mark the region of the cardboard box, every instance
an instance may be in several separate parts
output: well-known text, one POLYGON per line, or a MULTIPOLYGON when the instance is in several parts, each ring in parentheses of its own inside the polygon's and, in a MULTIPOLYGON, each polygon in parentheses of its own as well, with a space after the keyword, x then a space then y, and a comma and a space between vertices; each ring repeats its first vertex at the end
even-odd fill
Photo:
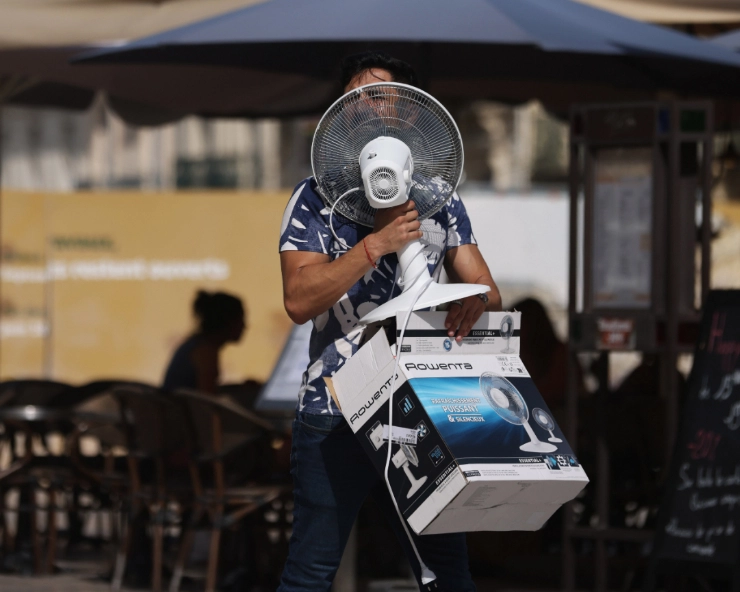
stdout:
MULTIPOLYGON (((493 530, 538 530, 562 504, 574 498, 589 481, 519 357, 520 313, 485 313, 461 344, 449 339, 444 328, 445 312, 422 312, 412 314, 404 339, 394 395, 392 459, 388 474, 399 508, 416 534, 493 530)), ((377 332, 332 378, 331 387, 344 416, 382 476, 387 454, 390 391, 395 360, 384 330, 377 332)))

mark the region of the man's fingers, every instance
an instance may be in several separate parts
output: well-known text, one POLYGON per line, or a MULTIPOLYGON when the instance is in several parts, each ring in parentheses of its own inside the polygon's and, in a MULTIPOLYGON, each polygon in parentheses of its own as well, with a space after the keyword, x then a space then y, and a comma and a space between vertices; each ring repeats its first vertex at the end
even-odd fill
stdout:
POLYGON ((471 296, 466 299, 466 305, 464 317, 461 321, 459 329, 457 333, 456 340, 460 343, 464 337, 468 335, 473 326, 481 316, 485 309, 485 304, 476 296, 471 296))
POLYGON ((454 302, 450 304, 445 322, 445 326, 448 331, 448 336, 453 337, 455 334, 464 315, 463 310, 464 304, 459 304, 454 302))
POLYGON ((467 336, 476 320, 476 307, 472 304, 468 304, 464 313, 463 319, 461 320, 459 328, 456 335, 456 341, 461 342, 463 338, 467 336))

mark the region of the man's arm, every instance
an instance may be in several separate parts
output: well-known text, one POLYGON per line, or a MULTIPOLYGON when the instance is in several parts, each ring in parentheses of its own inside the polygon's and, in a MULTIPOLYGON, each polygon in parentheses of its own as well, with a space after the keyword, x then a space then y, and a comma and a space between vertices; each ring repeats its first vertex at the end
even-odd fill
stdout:
POLYGON ((410 201, 399 206, 376 212, 374 231, 366 237, 364 245, 360 242, 343 255, 332 261, 327 254, 304 251, 281 251, 281 263, 285 308, 291 320, 298 324, 302 324, 328 310, 358 281, 371 269, 370 259, 376 261, 386 254, 396 251, 412 240, 421 238, 420 222, 414 203, 410 201))
POLYGON ((475 322, 479 319, 484 311, 502 311, 502 303, 499 291, 491 275, 490 271, 477 246, 473 244, 465 244, 447 251, 444 262, 446 272, 452 283, 459 283, 480 284, 489 286, 491 290, 486 293, 488 300, 487 305, 477 296, 468 297, 460 300, 461 306, 454 303, 450 305, 448 314, 445 322, 449 337, 455 337, 457 342, 461 342, 463 337, 467 336, 475 322))

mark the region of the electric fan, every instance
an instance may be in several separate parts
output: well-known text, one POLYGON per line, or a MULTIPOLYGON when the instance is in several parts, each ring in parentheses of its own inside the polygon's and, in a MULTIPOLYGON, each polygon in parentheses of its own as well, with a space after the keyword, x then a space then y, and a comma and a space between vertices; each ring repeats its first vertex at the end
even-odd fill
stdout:
MULTIPOLYGON (((413 199, 421 222, 441 209, 452 196, 461 176, 463 165, 463 151, 461 138, 455 122, 443 106, 431 96, 414 87, 402 84, 382 82, 363 86, 349 92, 336 101, 322 117, 314 135, 311 152, 312 169, 321 196, 331 208, 330 223, 334 209, 356 223, 372 227, 376 209, 393 207, 413 199)), ((431 281, 421 241, 415 239, 397 252, 401 273, 402 294, 366 314, 359 322, 365 324, 383 320, 401 311, 417 310, 489 291, 491 287, 474 284, 451 284, 441 285, 431 281)))
POLYGON ((536 423, 542 428, 549 432, 550 436, 548 439, 549 442, 559 443, 563 440, 556 437, 553 432, 555 425, 550 415, 540 408, 536 408, 532 410, 532 415, 536 423))
POLYGON ((484 397, 493 410, 504 420, 515 425, 522 425, 531 441, 520 446, 521 450, 531 452, 552 452, 557 450, 557 446, 540 441, 528 423, 529 411, 523 397, 513 384, 505 378, 490 372, 484 372, 480 378, 480 387, 484 397))
POLYGON ((417 480, 412 473, 408 465, 411 464, 415 467, 419 467, 419 460, 414 448, 406 444, 401 444, 399 450, 393 455, 392 460, 395 467, 403 469, 411 484, 411 488, 407 494, 407 499, 411 498, 421 487, 427 480, 427 475, 417 480))
POLYGON ((500 333, 502 337, 506 340, 506 348, 501 353, 514 353, 514 350, 509 347, 509 341, 513 334, 514 327, 514 323, 513 319, 511 315, 505 315, 502 319, 500 326, 500 333))

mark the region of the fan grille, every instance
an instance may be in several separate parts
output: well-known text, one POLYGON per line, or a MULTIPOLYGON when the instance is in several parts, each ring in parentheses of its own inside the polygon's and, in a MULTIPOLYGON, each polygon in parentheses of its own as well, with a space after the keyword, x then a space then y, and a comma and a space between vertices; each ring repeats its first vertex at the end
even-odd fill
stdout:
POLYGON ((335 102, 323 116, 314 135, 311 158, 313 171, 322 197, 331 205, 341 196, 351 189, 360 188, 340 201, 335 210, 350 219, 366 226, 373 226, 375 210, 369 203, 365 195, 359 164, 359 154, 368 142, 382 136, 395 138, 405 143, 410 149, 414 164, 410 197, 415 203, 421 220, 426 219, 442 208, 452 195, 460 179, 463 165, 463 147, 456 124, 444 107, 431 96, 411 86, 394 83, 379 83, 361 87, 348 93, 335 102))
POLYGON ((551 417, 543 410, 539 408, 535 408, 532 412, 532 415, 538 425, 544 429, 550 431, 554 429, 554 423, 551 417))
POLYGON ((407 459, 412 466, 419 467, 419 461, 418 456, 414 448, 406 444, 401 443, 401 446, 407 459))
POLYGON ((503 338, 509 338, 512 336, 514 323, 513 318, 509 315, 503 316, 500 326, 500 333, 503 338))
POLYGON ((501 418, 510 423, 518 425, 522 425, 529 419, 529 413, 528 408, 522 396, 514 385, 504 377, 495 374, 491 372, 484 372, 480 378, 480 386, 483 396, 491 407, 501 418), (503 396, 506 401, 505 406, 500 404, 497 400, 503 396))
POLYGON ((381 167, 373 171, 370 177, 370 185, 375 198, 382 201, 391 201, 397 194, 399 189, 396 174, 391 168, 381 167))

